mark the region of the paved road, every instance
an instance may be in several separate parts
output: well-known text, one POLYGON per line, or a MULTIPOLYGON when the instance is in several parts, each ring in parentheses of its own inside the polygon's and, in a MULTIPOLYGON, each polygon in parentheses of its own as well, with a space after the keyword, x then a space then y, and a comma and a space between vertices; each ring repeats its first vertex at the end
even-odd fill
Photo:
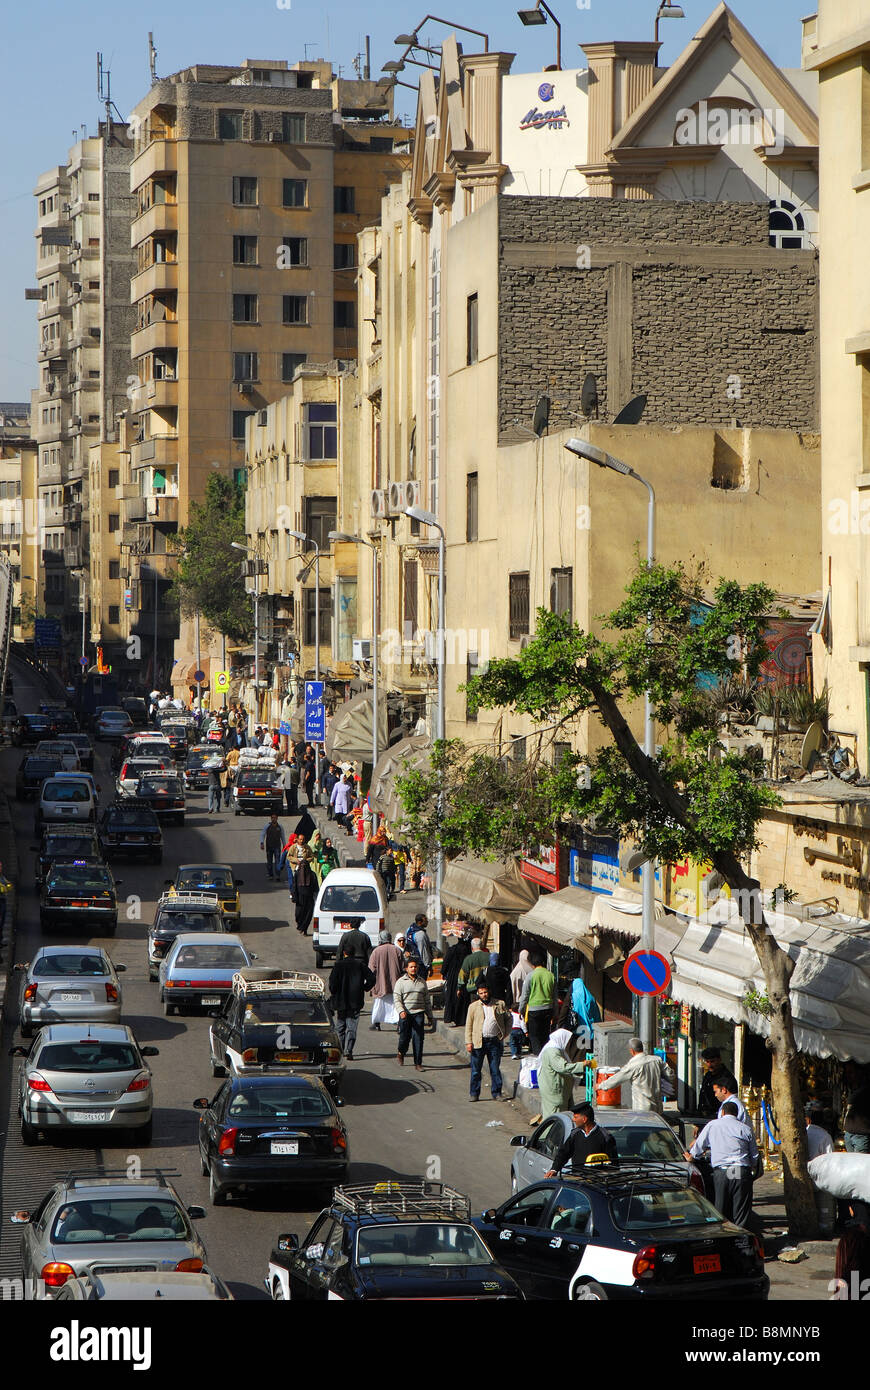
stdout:
MULTIPOLYGON (((200 1175, 196 1146, 197 1116, 191 1101, 216 1090, 208 1061, 206 1017, 163 1017, 156 985, 148 983, 144 940, 163 882, 180 862, 199 859, 229 862, 244 881, 242 937, 262 962, 313 969, 313 948, 287 922, 289 900, 286 887, 268 882, 258 842, 262 824, 258 818, 208 817, 203 794, 189 798, 186 826, 166 828, 164 863, 160 868, 120 862, 115 866, 129 918, 121 911, 117 937, 99 940, 128 971, 123 975, 124 1017, 142 1044, 157 1045, 161 1054, 152 1060, 156 1106, 154 1143, 137 1155, 143 1164, 178 1170, 176 1183, 187 1202, 200 1202, 209 1209, 202 1231, 213 1267, 229 1282, 237 1298, 265 1297, 262 1284, 271 1243, 278 1231, 306 1232, 315 1213, 310 1192, 255 1199, 218 1208, 208 1206, 207 1180, 200 1175)), ((395 1062, 394 1034, 369 1032, 367 1015, 362 1017, 356 1058, 349 1065, 344 1094, 352 1157, 352 1181, 376 1180, 388 1176, 439 1175, 470 1194, 478 1210, 508 1195, 509 1136, 528 1129, 524 1116, 508 1104, 467 1105, 467 1069, 437 1036, 429 1036, 422 1074, 395 1062), (501 1128, 487 1129, 490 1119, 504 1122, 501 1128)), ((11 1001, 0 1058, 0 1113, 2 1180, 0 1275, 18 1275, 18 1234, 8 1223, 11 1211, 34 1205, 58 1173, 103 1162, 109 1167, 124 1167, 132 1156, 126 1147, 84 1149, 42 1142, 35 1151, 21 1147, 10 1084, 18 1061, 7 1056, 17 1004, 11 1001)), ((40 943, 63 939, 41 934, 32 879, 32 806, 21 806, 16 838, 22 869, 16 959, 25 960, 40 943)), ((98 745, 97 776, 105 800, 112 787, 107 745, 98 745)), ((0 775, 6 785, 22 753, 17 749, 0 750, 0 775)), ((393 907, 393 931, 405 926, 408 913, 401 901, 393 907)), ((24 678, 16 679, 17 703, 23 709, 24 678)))

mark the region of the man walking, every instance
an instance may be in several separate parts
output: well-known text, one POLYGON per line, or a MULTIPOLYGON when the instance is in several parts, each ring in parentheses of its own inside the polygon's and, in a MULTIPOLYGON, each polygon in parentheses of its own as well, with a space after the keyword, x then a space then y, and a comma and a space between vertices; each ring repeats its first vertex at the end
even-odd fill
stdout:
POLYGON ((654 1054, 647 1054, 640 1039, 633 1036, 629 1042, 631 1058, 623 1067, 607 1079, 607 1087, 614 1090, 626 1083, 631 1084, 631 1109, 637 1111, 647 1111, 659 1114, 663 1113, 661 1081, 663 1071, 669 1071, 662 1059, 654 1054))
POLYGON ((687 1160, 700 1157, 709 1151, 713 1180, 714 1204, 725 1219, 733 1220, 737 1225, 745 1226, 750 1216, 752 1203, 752 1179, 759 1157, 755 1136, 750 1126, 739 1119, 736 1103, 732 1100, 723 1104, 721 1117, 708 1122, 685 1156, 687 1160))
POLYGON ((545 1174, 546 1178, 557 1176, 566 1164, 570 1163, 575 1174, 581 1171, 590 1155, 606 1154, 612 1164, 619 1163, 615 1137, 596 1124, 593 1106, 586 1101, 575 1103, 572 1107, 574 1129, 558 1150, 554 1160, 554 1166, 545 1174))
POLYGON ((433 948, 432 943, 427 933, 428 919, 424 913, 417 913, 413 925, 406 932, 406 945, 410 948, 418 963, 418 974, 423 980, 427 980, 431 969, 433 958, 433 948))
POLYGON ((287 814, 298 814, 298 791, 300 779, 299 768, 294 759, 284 761, 279 770, 279 779, 285 795, 287 814))
POLYGON ((479 978, 489 965, 489 954, 481 949, 481 940, 480 936, 474 936, 470 943, 470 951, 463 960, 459 971, 457 989, 457 996, 460 997, 465 992, 468 1008, 476 997, 476 991, 479 978))
POLYGON ((208 791, 209 795, 208 806, 209 813, 219 813, 221 809, 222 788, 221 783, 221 761, 215 757, 208 769, 208 791))
POLYGON ((477 991, 477 998, 470 1006, 466 1021, 465 1032, 466 1050, 470 1057, 470 1102, 477 1102, 480 1097, 483 1064, 486 1059, 489 1069, 492 1100, 505 1100, 501 1090, 503 1085, 500 1067, 503 1051, 503 1044, 511 1029, 511 1016, 507 1005, 501 999, 492 999, 488 987, 480 982, 477 991))
POLYGON ((529 949, 529 960, 533 968, 524 983, 520 997, 518 1010, 526 1021, 529 1038, 530 1051, 537 1057, 549 1039, 555 994, 555 980, 553 974, 545 968, 543 951, 529 949))
POLYGON ((281 858, 285 841, 285 836, 283 828, 279 823, 277 813, 272 812, 268 823, 264 827, 261 834, 260 849, 266 851, 267 875, 269 879, 277 878, 279 874, 279 862, 281 858))
POLYGON ((419 978, 417 961, 412 957, 407 963, 404 975, 397 981, 394 991, 394 1000, 399 1016, 397 1062, 403 1066, 409 1045, 412 1045, 415 1070, 422 1071, 424 1029, 426 1020, 434 1027, 434 1018, 428 989, 425 981, 419 978))
POLYGON ((329 976, 329 988, 337 1019, 336 1029, 346 1059, 352 1060, 365 991, 375 985, 375 976, 368 968, 364 961, 348 954, 343 940, 341 953, 329 976))
POLYGON ((335 813, 336 821, 341 824, 347 833, 351 834, 351 828, 347 819, 352 804, 353 794, 351 783, 346 777, 335 783, 330 798, 330 803, 335 813))
POLYGON ((360 919, 351 919, 355 921, 351 929, 343 933, 341 940, 342 948, 345 954, 351 955, 368 963, 373 951, 373 943, 367 932, 360 929, 360 919))

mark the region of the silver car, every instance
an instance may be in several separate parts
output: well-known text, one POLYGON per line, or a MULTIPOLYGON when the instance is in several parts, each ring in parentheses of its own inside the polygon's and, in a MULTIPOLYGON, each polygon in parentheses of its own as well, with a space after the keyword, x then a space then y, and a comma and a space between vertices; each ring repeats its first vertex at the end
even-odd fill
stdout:
POLYGON ((120 1272, 103 1271, 100 1275, 89 1268, 74 1279, 68 1279, 55 1296, 58 1301, 149 1301, 153 1299, 176 1301, 233 1301, 233 1295, 223 1280, 205 1267, 199 1273, 168 1270, 162 1273, 120 1272))
POLYGON ((239 937, 230 933, 178 934, 166 957, 160 962, 158 978, 164 1014, 169 1016, 182 1006, 216 1009, 231 992, 233 975, 243 968, 251 965, 257 956, 248 953, 239 937))
POLYGON ((186 1206, 163 1174, 134 1179, 73 1175, 56 1184, 33 1212, 19 1210, 10 1217, 13 1224, 24 1226, 21 1244, 21 1260, 26 1299, 53 1299, 68 1280, 89 1272, 93 1275, 134 1273, 141 1278, 167 1271, 199 1273, 206 1261, 206 1250, 191 1222, 206 1216, 203 1206, 186 1206))
POLYGON ((48 1024, 89 1022, 115 1024, 120 1022, 122 992, 117 973, 127 970, 124 965, 114 965, 108 955, 98 946, 42 946, 31 962, 16 965, 14 969, 22 974, 20 997, 19 1030, 23 1038, 32 1038, 33 1031, 48 1024))
MULTIPOLYGON (((684 1146, 666 1119, 656 1113, 596 1107, 595 1122, 615 1139, 618 1157, 630 1163, 651 1162, 677 1164, 688 1171, 690 1184, 703 1195, 704 1189, 701 1172, 684 1158, 684 1146)), ((511 1141, 514 1152, 511 1162, 511 1189, 515 1193, 543 1180, 551 1169, 559 1148, 574 1128, 572 1114, 564 1110, 543 1120, 529 1137, 517 1135, 511 1141)))
POLYGON ((159 1054, 155 1047, 139 1047, 130 1029, 124 1025, 86 1024, 51 1024, 42 1029, 30 1048, 14 1047, 11 1054, 24 1057, 19 1073, 18 1102, 22 1141, 26 1146, 37 1143, 40 1132, 92 1128, 135 1131, 136 1143, 146 1145, 152 1140, 152 1102, 151 1071, 144 1059, 159 1054))

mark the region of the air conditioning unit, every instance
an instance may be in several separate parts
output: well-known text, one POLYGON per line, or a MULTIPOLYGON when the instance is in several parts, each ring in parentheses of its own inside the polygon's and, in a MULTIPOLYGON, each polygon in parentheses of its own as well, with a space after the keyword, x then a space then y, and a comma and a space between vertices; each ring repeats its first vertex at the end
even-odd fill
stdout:
POLYGON ((252 382, 248 381, 242 381, 238 383, 238 393, 242 396, 249 396, 252 391, 252 382))
POLYGON ((404 507, 420 507, 420 484, 418 480, 408 479, 402 483, 404 502, 404 507))
POLYGON ((277 143, 281 141, 281 133, 276 131, 268 132, 268 142, 273 143, 277 143))
POLYGON ((403 507, 402 503, 401 492, 394 491, 402 485, 389 482, 385 489, 386 507, 385 516, 391 518, 399 516, 403 514, 403 507))
POLYGON ((526 634, 520 638, 520 651, 525 650, 533 639, 531 634, 526 634))
POLYGON ((383 489, 374 489, 371 493, 371 515, 375 518, 384 518, 389 515, 388 504, 389 500, 387 491, 383 489))
POLYGON ((352 660, 356 662, 367 662, 371 660, 372 644, 372 639, 352 638, 352 660))
POLYGON ((262 427, 267 424, 267 409, 258 410, 257 421, 257 425, 262 427))

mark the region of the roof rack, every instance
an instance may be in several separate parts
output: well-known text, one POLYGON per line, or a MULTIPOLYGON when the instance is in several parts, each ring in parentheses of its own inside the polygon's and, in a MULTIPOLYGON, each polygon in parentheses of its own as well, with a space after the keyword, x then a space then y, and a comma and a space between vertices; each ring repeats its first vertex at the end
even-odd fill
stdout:
POLYGON ((618 1164, 582 1167, 571 1172, 562 1172, 561 1177, 580 1181, 607 1189, 647 1183, 655 1184, 662 1181, 675 1182, 684 1188, 690 1184, 690 1165, 675 1161, 653 1160, 638 1162, 627 1162, 621 1159, 618 1164))
POLYGON ((421 1179, 414 1181, 385 1181, 377 1183, 336 1187, 332 1204, 355 1215, 400 1215, 449 1216, 465 1220, 471 1219, 471 1203, 469 1198, 443 1183, 421 1179))
POLYGON ((168 1179, 183 1176, 179 1170, 160 1168, 141 1168, 135 1179, 131 1177, 127 1168, 102 1168, 84 1169, 56 1170, 55 1176, 68 1186, 73 1186, 80 1183, 83 1185, 98 1180, 116 1181, 122 1179, 134 1182, 143 1179, 156 1179, 161 1185, 168 1186, 168 1179))
POLYGON ((169 907, 180 907, 185 908, 206 906, 215 909, 219 906, 219 897, 217 893, 204 891, 196 893, 178 893, 173 891, 162 894, 158 900, 157 905, 158 909, 169 907))
POLYGON ((325 981, 316 973, 289 969, 268 967, 248 967, 236 972, 232 978, 232 992, 238 995, 294 990, 324 997, 326 992, 325 981))

